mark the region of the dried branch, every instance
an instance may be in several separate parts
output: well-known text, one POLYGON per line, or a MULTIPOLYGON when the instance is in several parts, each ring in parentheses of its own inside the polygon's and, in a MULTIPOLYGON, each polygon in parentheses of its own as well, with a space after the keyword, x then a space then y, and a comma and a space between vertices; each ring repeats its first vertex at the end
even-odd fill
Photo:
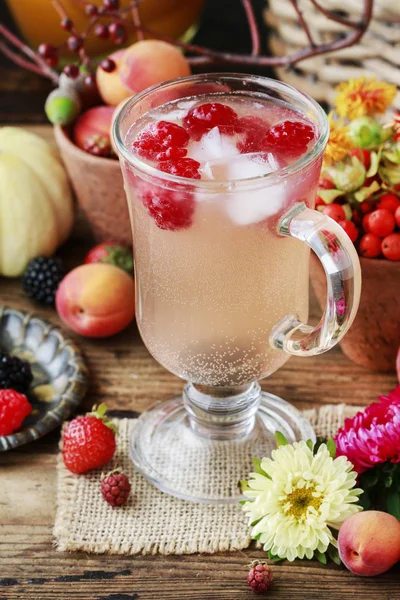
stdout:
MULTIPOLYGON (((317 0, 310 0, 314 7, 322 14, 328 19, 337 23, 353 29, 359 29, 360 25, 360 21, 354 21, 338 16, 334 11, 330 11, 321 6, 317 0)), ((372 14, 372 7, 373 1, 371 4, 371 13, 369 19, 371 18, 372 14)), ((364 7, 365 9, 365 2, 364 7)))
POLYGON ((306 35, 310 45, 313 49, 315 47, 315 43, 313 39, 309 28, 307 23, 304 18, 303 11, 299 8, 298 4, 298 0, 289 0, 297 14, 300 24, 304 31, 306 35))
POLYGON ((0 51, 17 65, 25 69, 35 73, 39 75, 43 75, 43 74, 39 67, 31 62, 25 59, 21 56, 15 52, 8 48, 6 44, 0 41, 0 51))
POLYGON ((58 74, 50 67, 47 64, 41 57, 28 46, 12 33, 2 24, 0 22, 0 34, 12 45, 29 58, 31 62, 27 61, 11 50, 3 42, 0 48, 1 51, 15 62, 15 57, 21 66, 21 61, 29 63, 29 68, 26 64, 24 67, 43 76, 49 78, 56 86, 58 83, 58 74))
POLYGON ((250 32, 252 47, 252 56, 258 56, 260 53, 260 37, 254 12, 251 0, 241 0, 243 7, 245 11, 248 24, 250 32))
POLYGON ((141 20, 139 12, 138 2, 135 2, 135 3, 131 10, 133 23, 137 31, 137 37, 139 41, 144 39, 144 34, 142 30, 141 29, 141 20))
MULTIPOLYGON (((363 6, 360 19, 356 21, 338 16, 335 12, 324 8, 319 4, 319 0, 310 0, 314 8, 328 19, 344 26, 352 30, 337 39, 326 43, 316 44, 313 39, 307 23, 298 4, 298 0, 289 0, 297 14, 299 22, 307 37, 310 45, 286 56, 260 56, 260 38, 251 0, 241 0, 249 26, 252 45, 252 54, 240 54, 217 51, 193 44, 176 40, 147 28, 142 25, 139 13, 138 6, 142 0, 133 0, 129 4, 118 10, 110 11, 101 9, 98 14, 90 19, 85 31, 79 33, 73 25, 70 32, 85 40, 95 24, 100 17, 123 18, 131 14, 133 22, 130 26, 136 30, 138 39, 143 39, 145 34, 170 43, 194 55, 187 58, 192 65, 227 64, 233 64, 245 66, 288 66, 297 64, 305 59, 339 50, 351 46, 359 41, 365 33, 371 20, 374 0, 363 0, 363 6)), ((31 60, 32 64, 19 56, 5 44, 0 44, 0 50, 19 65, 50 78, 54 83, 58 83, 58 74, 48 66, 44 59, 32 50, 0 24, 0 33, 13 45, 31 60)), ((62 19, 69 17, 60 0, 52 0, 53 5, 62 19)), ((88 65, 91 61, 83 46, 79 54, 81 62, 88 65)), ((74 0, 83 7, 89 3, 84 0, 74 0)))
MULTIPOLYGON (((368 27, 372 16, 372 11, 374 0, 364 0, 364 5, 361 17, 357 25, 357 29, 336 40, 321 44, 316 44, 297 51, 290 55, 284 56, 259 56, 247 55, 216 51, 192 44, 174 40, 169 37, 160 34, 142 26, 140 29, 144 32, 152 36, 173 44, 197 56, 187 58, 192 65, 205 65, 218 63, 235 64, 249 66, 287 66, 294 65, 308 58, 324 54, 351 46, 356 43, 361 39, 368 27)), ((323 9, 327 18, 331 18, 331 11, 323 9)))

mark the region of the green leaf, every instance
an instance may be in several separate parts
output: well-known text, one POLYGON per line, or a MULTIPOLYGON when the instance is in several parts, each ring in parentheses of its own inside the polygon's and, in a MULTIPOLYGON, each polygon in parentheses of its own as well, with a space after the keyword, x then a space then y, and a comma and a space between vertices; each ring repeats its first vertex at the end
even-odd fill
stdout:
POLYGON ((313 450, 313 443, 311 439, 308 439, 306 442, 306 444, 311 451, 313 450))
POLYGON ((313 451, 314 455, 317 454, 317 453, 319 449, 322 444, 327 444, 327 438, 323 437, 317 436, 316 441, 314 445, 313 451))
POLYGON ((396 491, 392 491, 388 493, 387 498, 387 511, 392 515, 399 520, 400 520, 400 496, 396 491))
POLYGON ((345 216, 346 220, 351 220, 352 218, 352 209, 350 205, 351 204, 345 203, 347 204, 343 204, 342 207, 345 213, 345 216))
POLYGON ((254 527, 265 517, 261 517, 257 519, 250 523, 250 527, 254 527))
POLYGON ((284 560, 284 559, 276 555, 272 554, 272 553, 269 549, 268 552, 268 559, 269 559, 275 562, 280 562, 284 560))
POLYGON ((369 169, 366 174, 367 178, 375 176, 377 174, 382 154, 382 148, 381 148, 377 151, 379 152, 372 151, 370 154, 370 161, 371 161, 369 169))
POLYGON ((338 550, 331 544, 328 546, 327 553, 329 557, 336 565, 340 566, 341 564, 341 560, 339 556, 338 550))
POLYGON ((327 558, 325 554, 326 553, 322 553, 317 550, 314 552, 314 556, 321 564, 326 565, 327 563, 327 558))
POLYGON ((261 537, 262 533, 260 533, 258 534, 252 538, 256 541, 259 541, 260 537, 261 537))
POLYGON ((366 187, 362 187, 357 191, 354 194, 354 198, 360 203, 364 201, 380 189, 380 185, 377 181, 373 181, 370 185, 366 187))
POLYGON ((269 479, 271 479, 271 477, 262 469, 261 464, 261 460, 256 457, 253 457, 252 461, 253 463, 253 467, 255 472, 268 478, 269 479))
POLYGON ((388 474, 384 479, 384 483, 386 488, 390 488, 392 486, 393 482, 393 476, 392 474, 388 474))
POLYGON ((360 485, 362 489, 366 490, 373 487, 378 483, 379 479, 379 474, 377 470, 375 469, 369 469, 371 470, 365 472, 360 476, 359 481, 360 485))
POLYGON ((245 480, 240 480, 238 485, 242 492, 248 491, 250 489, 247 481, 245 480))
POLYGON ((331 438, 330 437, 327 441, 327 448, 332 459, 335 459, 336 455, 336 445, 333 439, 331 438))
POLYGON ((244 505, 249 501, 247 500, 242 500, 238 502, 240 503, 239 504, 243 506, 244 505))
POLYGON ((364 490, 364 492, 359 498, 358 503, 363 509, 364 510, 370 510, 372 507, 372 503, 370 495, 368 491, 364 490))
POLYGON ((383 181, 392 187, 392 186, 396 185, 400 183, 400 170, 398 165, 391 163, 385 161, 385 165, 380 167, 378 172, 383 181))
POLYGON ((329 204, 333 203, 335 199, 339 197, 344 195, 344 191, 335 189, 330 189, 328 190, 318 190, 318 196, 326 203, 324 204, 329 204))
POLYGON ((284 435, 281 432, 277 431, 276 431, 275 435, 277 447, 288 445, 288 441, 284 435))

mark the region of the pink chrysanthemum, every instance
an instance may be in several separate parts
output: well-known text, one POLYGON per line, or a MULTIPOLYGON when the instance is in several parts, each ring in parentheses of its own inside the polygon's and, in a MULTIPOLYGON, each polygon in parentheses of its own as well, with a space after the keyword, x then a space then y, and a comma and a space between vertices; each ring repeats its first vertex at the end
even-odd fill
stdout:
POLYGON ((384 396, 379 397, 380 401, 372 404, 362 412, 358 412, 353 418, 345 420, 344 426, 337 433, 335 440, 337 447, 337 456, 344 455, 353 464, 358 475, 380 463, 389 462, 400 463, 400 385, 395 390, 384 396))

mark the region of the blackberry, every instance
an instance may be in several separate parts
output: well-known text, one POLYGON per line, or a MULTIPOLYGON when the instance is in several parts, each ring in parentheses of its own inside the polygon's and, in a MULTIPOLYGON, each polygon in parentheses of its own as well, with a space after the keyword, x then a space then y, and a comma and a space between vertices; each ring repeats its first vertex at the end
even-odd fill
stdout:
POLYGON ((28 265, 22 277, 22 287, 25 293, 30 297, 34 299, 38 302, 45 305, 53 306, 55 302, 55 298, 58 287, 65 274, 65 269, 62 260, 58 258, 37 257, 31 260, 28 265))
POLYGON ((29 386, 33 379, 30 363, 26 361, 10 355, 6 353, 0 352, 0 389, 11 389, 19 392, 24 393, 28 390, 29 386))

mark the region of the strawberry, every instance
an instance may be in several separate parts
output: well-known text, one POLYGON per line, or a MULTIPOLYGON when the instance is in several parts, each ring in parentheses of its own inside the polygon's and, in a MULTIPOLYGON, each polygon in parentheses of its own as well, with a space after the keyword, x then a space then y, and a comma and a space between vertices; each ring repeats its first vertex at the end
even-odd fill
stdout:
POLYGON ((102 466, 109 462, 115 453, 116 445, 116 427, 105 416, 106 410, 106 405, 102 404, 98 407, 94 406, 91 412, 83 416, 78 417, 69 422, 64 431, 63 440, 63 448, 62 453, 65 466, 72 472, 78 474, 83 473, 102 466))
POLYGON ((32 412, 32 407, 25 395, 14 390, 10 389, 0 389, 0 436, 7 436, 20 428, 24 419, 32 412))
POLYGON ((112 241, 101 243, 95 246, 89 251, 84 260, 85 264, 98 263, 107 263, 112 264, 126 271, 129 275, 133 275, 133 259, 131 250, 127 247, 112 241))

